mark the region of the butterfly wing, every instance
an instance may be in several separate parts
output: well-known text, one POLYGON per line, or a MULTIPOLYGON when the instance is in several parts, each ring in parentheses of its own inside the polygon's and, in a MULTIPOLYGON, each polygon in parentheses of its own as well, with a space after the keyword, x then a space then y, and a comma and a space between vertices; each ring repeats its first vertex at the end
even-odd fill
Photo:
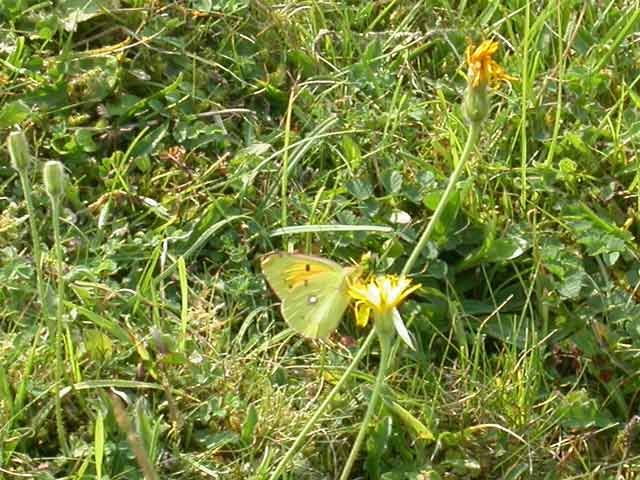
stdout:
POLYGON ((281 310, 284 318, 290 326, 303 335, 314 338, 327 337, 337 326, 350 301, 348 293, 348 278, 359 274, 359 269, 354 267, 345 267, 324 258, 297 254, 275 253, 262 258, 262 269, 271 287, 282 301, 281 310))
POLYGON ((307 284, 296 287, 287 298, 283 299, 281 308, 283 316, 289 325, 303 335, 314 338, 325 338, 337 327, 346 309, 350 302, 350 298, 347 292, 347 275, 343 272, 325 272, 309 280, 307 284))
POLYGON ((310 278, 322 273, 335 272, 343 271, 343 267, 336 263, 327 259, 320 257, 298 254, 293 254, 281 252, 276 252, 262 257, 261 264, 262 270, 269 284, 276 294, 282 299, 295 288, 310 278))

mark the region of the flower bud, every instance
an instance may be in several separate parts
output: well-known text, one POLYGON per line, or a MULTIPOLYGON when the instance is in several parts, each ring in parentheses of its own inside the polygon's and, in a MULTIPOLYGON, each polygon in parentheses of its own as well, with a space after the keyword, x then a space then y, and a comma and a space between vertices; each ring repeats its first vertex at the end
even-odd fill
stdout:
POLYGON ((61 162, 57 161, 47 161, 43 168, 43 177, 45 190, 52 200, 56 199, 56 200, 63 196, 65 188, 65 175, 64 168, 61 162))
POLYGON ((31 158, 28 141, 23 131, 16 131, 9 134, 7 141, 8 148, 10 155, 12 167, 20 173, 24 173, 30 164, 31 158))
POLYGON ((473 123, 478 123, 483 121, 488 115, 490 103, 486 83, 485 83, 475 87, 470 84, 467 88, 463 103, 463 111, 467 120, 473 123))

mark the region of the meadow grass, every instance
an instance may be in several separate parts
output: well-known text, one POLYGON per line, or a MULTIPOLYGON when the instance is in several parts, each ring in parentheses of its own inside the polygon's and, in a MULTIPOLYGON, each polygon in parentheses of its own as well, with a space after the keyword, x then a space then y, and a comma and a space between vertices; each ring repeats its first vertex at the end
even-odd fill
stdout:
POLYGON ((375 272, 406 273, 423 286, 400 307, 417 349, 395 343, 381 393, 350 478, 384 479, 491 478, 635 479, 640 473, 640 450, 636 441, 640 386, 640 259, 639 255, 640 7, 637 0, 532 2, 504 1, 273 2, 240 0, 172 2, 98 0, 49 2, 21 1, 0 2, 0 139, 21 129, 34 157, 25 168, 14 170, 7 147, 0 154, 0 478, 167 478, 274 479, 338 478, 360 429, 379 369, 381 351, 348 311, 335 335, 325 341, 306 340, 287 327, 260 271, 259 257, 273 250, 309 252, 346 264, 371 251, 375 272), (467 82, 463 55, 468 42, 489 38, 502 44, 496 60, 518 80, 495 89, 476 144, 424 247, 411 255, 459 163, 470 131, 461 107, 467 82), (41 169, 51 159, 64 163, 67 181, 60 205, 48 200, 41 169), (295 450, 279 472, 277 467, 294 444, 295 450))

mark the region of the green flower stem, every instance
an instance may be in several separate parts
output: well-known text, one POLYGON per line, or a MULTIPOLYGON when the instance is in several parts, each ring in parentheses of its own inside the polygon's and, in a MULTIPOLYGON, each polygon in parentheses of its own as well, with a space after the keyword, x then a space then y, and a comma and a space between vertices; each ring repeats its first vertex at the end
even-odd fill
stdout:
POLYGON ((306 440, 309 432, 316 423, 319 418, 325 411, 364 355, 372 342, 376 332, 372 329, 354 357, 350 364, 341 377, 322 403, 307 422, 304 427, 298 435, 294 443, 289 449, 278 465, 274 473, 270 476, 270 480, 277 480, 282 475, 295 454, 306 440))
POLYGON ((58 282, 57 291, 56 325, 55 340, 55 374, 56 378, 55 397, 55 410, 56 424, 59 444, 62 451, 66 451, 67 447, 66 440, 66 434, 63 419, 61 399, 60 393, 62 380, 64 375, 64 370, 62 354, 63 339, 62 330, 62 318, 64 311, 64 282, 63 259, 60 231, 60 198, 54 195, 50 196, 52 205, 52 221, 54 233, 54 245, 57 267, 58 282))
POLYGON ((27 207, 31 232, 32 242, 32 250, 36 274, 36 283, 42 310, 42 316, 46 319, 48 316, 48 304, 46 300, 46 295, 41 263, 42 254, 39 235, 36 223, 35 209, 33 203, 31 185, 26 172, 18 171, 27 207))
POLYGON ((470 129, 464 149, 456 167, 450 177, 444 193, 438 204, 436 209, 418 242, 414 248, 401 273, 402 276, 407 276, 412 269, 421 252, 424 248, 453 193, 459 178, 478 140, 480 131, 480 122, 470 122, 470 129))
POLYGON ((389 361, 392 337, 388 335, 378 335, 380 340, 381 354, 380 363, 372 395, 368 403, 368 407, 360 427, 359 431, 348 458, 343 468, 340 480, 349 480, 352 468, 366 434, 368 426, 378 403, 378 400, 385 380, 387 368, 389 361))
POLYGON ((32 162, 28 141, 24 132, 18 130, 10 133, 7 139, 7 144, 12 166, 18 172, 27 208, 31 233, 32 247, 32 252, 35 266, 37 291, 41 307, 39 326, 33 338, 32 346, 24 365, 22 380, 18 386, 12 409, 13 414, 8 423, 7 432, 11 429, 13 421, 21 417, 21 411, 25 403, 27 392, 27 387, 33 368, 40 331, 44 322, 48 319, 48 303, 46 297, 46 291, 41 262, 42 257, 40 240, 37 227, 35 210, 32 197, 32 190, 28 174, 29 168, 32 162))
POLYGON ((292 88, 289 99, 285 126, 282 168, 281 191, 281 219, 282 227, 287 227, 287 205, 289 200, 288 193, 288 177, 289 155, 289 150, 291 129, 291 120, 293 105, 295 98, 295 89, 292 88))
MULTIPOLYGON (((35 209, 33 203, 31 185, 27 173, 22 170, 18 170, 19 175, 22 188, 27 207, 31 232, 32 242, 32 251, 36 275, 36 283, 41 309, 41 318, 44 322, 48 321, 49 316, 45 285, 43 277, 41 260, 42 254, 40 240, 36 220, 35 209)), ((16 412, 22 409, 26 398, 27 388, 27 380, 31 378, 31 373, 35 356, 35 349, 40 333, 40 327, 34 338, 33 347, 27 359, 23 374, 24 381, 20 383, 15 399, 14 406, 16 412)))

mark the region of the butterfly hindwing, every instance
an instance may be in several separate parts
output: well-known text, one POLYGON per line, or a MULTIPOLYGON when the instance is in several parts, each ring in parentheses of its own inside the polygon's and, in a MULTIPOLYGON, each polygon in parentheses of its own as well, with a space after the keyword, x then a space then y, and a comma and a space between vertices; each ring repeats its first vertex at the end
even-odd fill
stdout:
POLYGON ((287 298, 282 299, 282 312, 283 316, 290 326, 303 335, 314 338, 327 337, 338 325, 350 301, 347 291, 346 274, 341 272, 325 272, 309 280, 307 285, 301 285, 295 288, 287 298))
POLYGON ((348 293, 348 278, 359 274, 359 269, 355 267, 343 267, 332 261, 319 257, 297 254, 275 253, 262 258, 262 268, 269 284, 281 300, 281 310, 284 318, 289 325, 303 335, 315 338, 328 336, 337 326, 350 301, 348 293))

